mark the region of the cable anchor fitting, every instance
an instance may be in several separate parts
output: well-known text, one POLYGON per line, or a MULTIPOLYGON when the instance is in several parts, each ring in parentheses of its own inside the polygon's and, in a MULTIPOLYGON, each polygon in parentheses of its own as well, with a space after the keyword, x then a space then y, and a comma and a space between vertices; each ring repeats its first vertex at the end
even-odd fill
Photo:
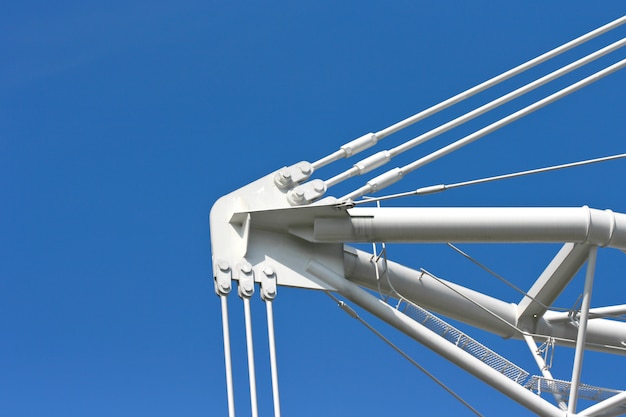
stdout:
POLYGON ((277 291, 277 280, 276 275, 274 269, 268 265, 263 268, 262 272, 261 281, 261 298, 265 301, 272 301, 276 297, 277 291))
POLYGON ((288 202, 293 206, 307 205, 321 198, 327 190, 326 185, 323 180, 316 179, 296 187, 289 191, 287 195, 288 202))
POLYGON ((254 272, 251 264, 246 261, 243 261, 238 264, 238 278, 239 283, 238 288, 238 295, 242 298, 250 298, 254 293, 254 272))
POLYGON ((368 133, 364 135, 347 143, 340 147, 344 154, 344 157, 347 158, 362 151, 371 147, 377 144, 379 137, 374 133, 368 133))
POLYGON ((229 294, 232 288, 231 281, 232 283, 232 272, 230 267, 227 261, 223 260, 218 260, 215 265, 214 282, 215 287, 215 291, 218 296, 225 296, 229 294))

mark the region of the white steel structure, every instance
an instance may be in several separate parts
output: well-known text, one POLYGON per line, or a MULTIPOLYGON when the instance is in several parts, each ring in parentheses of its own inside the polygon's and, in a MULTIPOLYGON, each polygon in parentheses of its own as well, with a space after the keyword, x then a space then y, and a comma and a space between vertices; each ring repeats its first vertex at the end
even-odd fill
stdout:
MULTIPOLYGON (((380 192, 417 169, 547 105, 626 67, 626 60, 620 60, 435 151, 405 165, 386 170, 364 182, 353 178, 381 168, 400 154, 585 65, 626 45, 626 38, 613 43, 395 147, 374 153, 327 180, 315 178, 316 170, 372 148, 388 136, 626 23, 625 16, 385 129, 361 136, 316 162, 303 161, 277 170, 219 199, 211 209, 210 221, 215 291, 221 297, 229 414, 235 416, 233 393, 227 300, 235 279, 245 308, 251 409, 253 417, 257 415, 256 383, 249 301, 258 285, 267 309, 275 416, 280 414, 272 303, 280 285, 335 293, 391 325, 536 414, 544 416, 614 416, 626 414, 626 383, 619 387, 588 386, 580 381, 585 351, 596 351, 622 359, 626 352, 626 322, 619 319, 626 314, 626 304, 590 308, 598 247, 626 252, 626 214, 586 207, 392 207, 379 201, 402 195, 383 196, 380 192), (395 243, 561 243, 561 248, 530 287, 522 290, 519 300, 514 304, 442 279, 424 269, 413 269, 387 259, 384 244, 395 243), (455 320, 494 334, 526 343, 538 366, 534 375, 445 321, 455 320), (585 282, 579 306, 569 311, 556 310, 552 305, 580 270, 585 270, 585 282), (546 350, 555 345, 571 347, 575 351, 568 379, 553 377, 546 350), (330 196, 332 187, 351 179, 358 185, 346 195, 330 196), (577 407, 579 397, 596 402, 584 409, 577 407), (374 243, 374 254, 362 250, 362 243, 374 243)), ((621 155, 456 184, 428 186, 405 194, 436 193, 451 188, 626 157, 621 155)), ((342 300, 338 304, 356 319, 360 316, 342 300)))

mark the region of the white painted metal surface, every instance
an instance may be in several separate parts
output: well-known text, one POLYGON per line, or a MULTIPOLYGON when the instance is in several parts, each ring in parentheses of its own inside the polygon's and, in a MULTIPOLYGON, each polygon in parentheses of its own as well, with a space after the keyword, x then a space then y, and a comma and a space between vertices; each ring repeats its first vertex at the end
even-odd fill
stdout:
MULTIPOLYGON (((239 294, 244 301, 248 342, 249 378, 252 412, 256 416, 256 394, 249 303, 257 283, 267 306, 275 416, 280 416, 274 337, 272 301, 279 285, 336 292, 541 416, 575 415, 582 384, 581 379, 584 351, 591 350, 621 357, 626 356, 626 322, 611 318, 626 313, 624 305, 591 308, 590 301, 598 246, 626 251, 626 214, 586 207, 355 207, 355 199, 380 190, 402 179, 409 173, 626 66, 624 59, 400 168, 389 170, 340 198, 324 197, 330 187, 383 166, 398 154, 625 45, 625 38, 400 145, 371 155, 328 180, 310 179, 316 170, 343 158, 351 157, 378 144, 379 140, 626 22, 626 16, 615 21, 381 131, 367 134, 342 146, 339 150, 313 163, 305 161, 275 171, 219 199, 211 209, 210 221, 215 287, 224 308, 232 280, 239 280, 239 294), (436 243, 460 242, 475 243, 562 243, 562 247, 517 303, 511 303, 438 277, 423 269, 410 268, 348 245, 367 242, 436 243), (542 376, 529 378, 527 372, 430 313, 430 311, 506 338, 525 340, 542 376), (543 343, 576 348, 570 381, 556 381, 535 343, 543 343), (586 262, 587 276, 581 308, 566 313, 551 307, 586 262), (400 310, 400 305, 410 306, 420 313, 411 317, 400 310), (541 396, 541 389, 553 393, 549 401, 541 396), (485 359, 490 355, 497 358, 498 366, 485 359), (386 302, 391 298, 397 302, 395 307, 386 302)), ((619 415, 626 411, 626 394, 619 389, 594 388, 590 391, 604 393, 599 403, 579 412, 581 416, 619 415)), ((229 410, 234 417, 227 314, 223 315, 229 410)))

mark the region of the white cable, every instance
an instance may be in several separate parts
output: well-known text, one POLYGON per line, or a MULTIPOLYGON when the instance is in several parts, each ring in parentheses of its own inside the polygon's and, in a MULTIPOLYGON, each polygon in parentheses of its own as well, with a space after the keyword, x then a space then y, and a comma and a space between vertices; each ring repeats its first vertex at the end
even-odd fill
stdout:
POLYGON ((224 350, 225 365, 226 371, 227 393, 228 403, 229 417, 235 417, 234 398, 233 387, 232 366, 230 345, 229 322, 228 318, 227 295, 221 294, 220 296, 221 304, 224 350))
POLYGON ((420 268, 420 271, 425 274, 432 278, 439 283, 463 298, 476 306, 501 322, 511 328, 518 333, 523 335, 525 332, 516 325, 511 323, 507 320, 471 298, 457 290, 447 283, 442 279, 429 272, 423 268, 420 268))
POLYGON ((625 67, 626 65, 626 58, 612 65, 587 77, 516 112, 466 137, 427 156, 407 165, 402 168, 404 174, 409 173, 424 165, 450 153, 474 141, 540 109, 572 93, 597 81, 625 67))
POLYGON ((400 180, 409 173, 425 165, 465 146, 541 108, 556 101, 613 73, 626 66, 626 58, 620 61, 540 100, 489 125, 409 164, 401 168, 396 168, 387 172, 382 175, 371 180, 364 186, 341 198, 340 201, 344 201, 357 198, 369 193, 380 190, 400 180))
MULTIPOLYGON (((374 134, 377 140, 387 136, 435 114, 449 107, 498 84, 577 46, 626 23, 626 15, 564 44, 505 72, 482 83, 462 92, 427 109, 382 130, 374 134)), ((313 163, 312 166, 316 169, 320 168, 340 159, 351 156, 368 148, 376 143, 375 141, 369 145, 361 148, 356 152, 348 154, 343 148, 313 163)))
POLYGON ((252 417, 258 417, 257 393, 256 388, 256 381, 254 359, 253 339, 252 330, 252 325, 250 305, 250 297, 243 297, 245 320, 247 351, 248 361, 249 379, 250 391, 251 407, 252 417))
MULTIPOLYGON (((535 337, 545 338, 547 335, 531 333, 525 330, 521 329, 515 325, 510 323, 478 302, 460 292, 449 285, 445 281, 429 272, 423 268, 420 268, 420 271, 426 274, 447 288, 476 306, 516 331, 521 335, 529 335, 535 337)), ((569 344, 575 344, 576 340, 560 337, 552 336, 552 339, 569 344)), ((414 303, 397 292, 395 293, 408 303, 414 303)), ((606 347, 606 345, 591 343, 586 343, 587 346, 599 346, 606 347)), ((612 347, 615 349, 626 352, 626 348, 612 347)))
POLYGON ((280 417, 280 406, 279 391, 278 376, 276 352, 274 327, 273 310, 273 302, 270 300, 265 300, 267 316, 268 331, 269 347, 272 383, 273 394, 274 414, 275 417, 280 417))
POLYGON ((404 128, 435 113, 487 89, 503 81, 521 73, 562 53, 619 26, 626 23, 626 16, 623 16, 599 28, 577 38, 539 56, 497 76, 470 89, 444 101, 426 110, 393 125, 376 133, 379 138, 383 138, 404 128))
POLYGON ((469 112, 426 133, 404 143, 390 150, 391 155, 395 156, 408 150, 468 121, 502 105, 535 89, 591 62, 626 45, 626 37, 597 51, 571 63, 542 77, 469 112))
MULTIPOLYGON (((495 181, 505 179, 515 178, 528 175, 553 171, 568 168, 576 167, 596 163, 609 161, 619 159, 626 158, 626 153, 613 155, 581 161, 548 167, 524 171, 481 179, 468 181, 445 185, 445 189, 449 189, 495 181)), ((418 194, 420 190, 416 190, 418 194)))
POLYGON ((423 195, 446 191, 447 190, 467 186, 476 185, 506 179, 516 178, 529 175, 554 171, 569 168, 582 166, 602 162, 626 158, 626 153, 622 153, 609 156, 563 164, 540 168, 478 179, 449 184, 441 184, 422 187, 416 190, 379 197, 375 198, 369 197, 353 202, 354 205, 357 205, 374 202, 378 202, 391 199, 419 195, 423 195))
POLYGON ((525 297, 526 297, 535 302, 545 309, 547 310, 551 308, 546 305, 518 287, 514 284, 506 279, 505 278, 474 258, 451 243, 447 243, 447 246, 476 265, 513 289, 525 297))
POLYGON ((440 380, 423 367, 407 354, 357 314, 351 307, 328 292, 324 292, 337 303, 339 307, 349 315, 357 320, 402 356, 408 361, 450 394, 478 416, 484 416, 440 380))
POLYGON ((383 151, 361 161, 346 171, 326 181, 325 186, 329 187, 356 175, 361 175, 390 162, 392 158, 432 139, 485 113, 503 105, 560 77, 626 45, 626 37, 597 51, 575 61, 542 77, 477 108, 397 146, 389 150, 383 151))

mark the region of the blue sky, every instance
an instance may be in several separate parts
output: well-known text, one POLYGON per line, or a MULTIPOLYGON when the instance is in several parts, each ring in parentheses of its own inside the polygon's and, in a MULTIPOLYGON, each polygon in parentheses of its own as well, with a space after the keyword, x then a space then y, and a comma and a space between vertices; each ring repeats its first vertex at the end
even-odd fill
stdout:
MULTIPOLYGON (((208 213, 217 198, 281 167, 302 160, 315 161, 353 138, 381 129, 620 16, 626 11, 622 1, 569 1, 506 3, 492 1, 460 2, 444 1, 349 2, 133 1, 120 2, 26 1, 4 5, 0 14, 0 194, 0 414, 10 416, 218 416, 227 414, 219 300, 213 293, 208 213)), ((468 411, 319 293, 281 288, 275 306, 283 416, 470 415, 468 411)), ((390 191, 400 191, 624 152, 626 71, 622 71, 415 173, 390 191)), ((582 206, 626 212, 623 162, 612 163, 401 201, 411 205, 582 206)), ((516 302, 519 297, 444 247, 389 245, 390 258, 516 302)), ((530 413, 388 328, 384 332, 485 415, 530 413)), ((539 248, 464 246, 470 253, 522 287, 529 285, 559 248, 550 245, 539 248)), ((625 35, 625 27, 422 124, 384 140, 392 146, 625 35)), ((405 157, 414 159, 624 57, 621 50, 598 63, 446 135, 405 157)), ((616 251, 602 250, 592 305, 624 304, 624 255, 616 251)), ((231 305, 237 415, 249 415, 242 307, 233 297, 231 305)), ((260 415, 272 415, 262 301, 254 299, 260 415)), ((624 389, 625 362, 589 353, 582 382, 624 389)), ((525 345, 476 332, 475 337, 536 373, 525 345)), ((556 351, 555 376, 568 379, 570 350, 556 351)), ((571 307, 583 284, 560 300, 560 307, 571 307)), ((323 180, 336 172, 329 168, 318 173, 323 180)), ((349 183, 355 189, 365 178, 349 183)))

